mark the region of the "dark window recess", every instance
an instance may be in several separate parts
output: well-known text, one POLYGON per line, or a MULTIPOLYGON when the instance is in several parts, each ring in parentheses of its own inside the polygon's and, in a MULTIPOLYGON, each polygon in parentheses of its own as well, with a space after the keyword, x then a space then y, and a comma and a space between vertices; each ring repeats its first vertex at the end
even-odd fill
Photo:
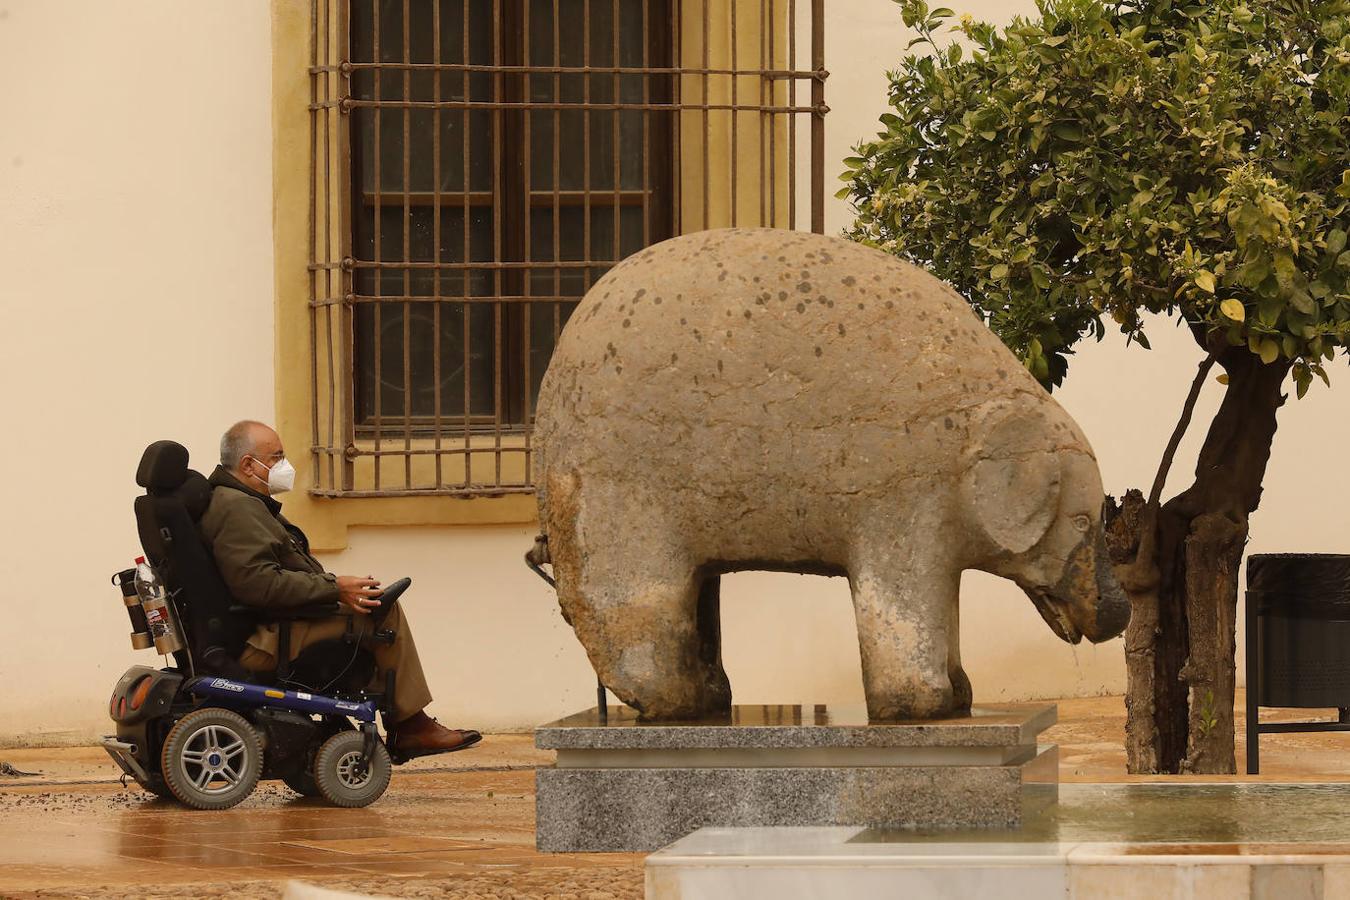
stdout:
POLYGON ((530 423, 542 377, 558 335, 579 298, 614 262, 674 233, 672 160, 675 75, 671 73, 671 10, 664 0, 356 0, 350 6, 351 227, 354 415, 357 437, 518 431, 530 423))

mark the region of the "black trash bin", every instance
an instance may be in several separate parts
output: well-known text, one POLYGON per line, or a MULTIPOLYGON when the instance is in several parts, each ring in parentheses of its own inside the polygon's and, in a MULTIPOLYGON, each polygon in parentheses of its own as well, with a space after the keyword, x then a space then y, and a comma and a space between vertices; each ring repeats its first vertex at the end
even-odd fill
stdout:
POLYGON ((1283 732, 1350 731, 1350 554, 1257 554, 1248 558, 1246 610, 1247 734, 1247 772, 1259 773, 1259 734, 1283 732), (1338 708, 1338 722, 1258 723, 1258 712, 1261 707, 1304 708, 1338 708))

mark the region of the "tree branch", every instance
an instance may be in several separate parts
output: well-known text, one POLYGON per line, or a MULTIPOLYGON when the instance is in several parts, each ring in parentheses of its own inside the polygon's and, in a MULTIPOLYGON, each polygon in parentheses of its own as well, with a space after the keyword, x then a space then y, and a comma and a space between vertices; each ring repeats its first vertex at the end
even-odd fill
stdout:
POLYGON ((1183 407, 1182 413, 1164 452, 1148 498, 1148 510, 1156 510, 1160 502, 1160 497, 1180 443, 1191 421, 1198 398, 1208 375, 1217 359, 1212 352, 1201 362, 1183 407))
POLYGON ((1190 424, 1196 404, 1207 377, 1216 362, 1216 356, 1210 352, 1200 364, 1183 407, 1182 413, 1166 446, 1140 521, 1138 546, 1134 559, 1128 566, 1118 572, 1122 585, 1133 594, 1143 595, 1156 590, 1160 577, 1157 555, 1158 523, 1162 492, 1180 444, 1190 424))

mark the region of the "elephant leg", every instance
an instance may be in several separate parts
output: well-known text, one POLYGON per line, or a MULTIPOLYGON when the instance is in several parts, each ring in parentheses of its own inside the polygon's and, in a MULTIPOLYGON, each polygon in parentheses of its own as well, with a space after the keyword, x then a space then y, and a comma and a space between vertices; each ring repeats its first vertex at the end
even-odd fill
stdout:
POLYGON ((630 543, 620 556, 606 547, 588 555, 580 567, 559 567, 559 599, 602 682, 625 703, 637 709, 644 719, 687 719, 724 713, 730 709, 730 687, 721 663, 716 579, 711 586, 691 567, 670 554, 656 549, 636 555, 630 543))
POLYGON ((954 599, 952 603, 952 613, 948 631, 948 670, 953 689, 955 711, 964 712, 970 709, 974 697, 971 683, 961 664, 960 650, 959 601, 954 599))
POLYGON ((954 681, 951 654, 957 624, 956 609, 959 576, 925 577, 865 566, 855 575, 850 575, 869 718, 876 720, 937 718, 960 710, 962 698, 954 681))
POLYGON ((717 703, 719 709, 730 707, 731 697, 730 685, 723 666, 720 618, 720 575, 708 575, 700 580, 696 608, 696 625, 699 641, 698 655, 699 659, 700 679, 707 684, 710 695, 718 698, 717 703))

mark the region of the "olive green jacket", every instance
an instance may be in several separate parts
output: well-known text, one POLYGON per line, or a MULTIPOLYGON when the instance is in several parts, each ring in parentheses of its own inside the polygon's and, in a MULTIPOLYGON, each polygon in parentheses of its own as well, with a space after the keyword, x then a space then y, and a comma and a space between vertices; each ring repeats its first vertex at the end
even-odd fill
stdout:
POLYGON ((209 479, 213 487, 210 502, 199 523, 202 537, 211 549, 220 575, 234 598, 241 603, 264 608, 286 608, 340 600, 335 576, 327 573, 311 553, 304 533, 281 515, 281 504, 271 497, 248 488, 223 467, 217 467, 209 479))

